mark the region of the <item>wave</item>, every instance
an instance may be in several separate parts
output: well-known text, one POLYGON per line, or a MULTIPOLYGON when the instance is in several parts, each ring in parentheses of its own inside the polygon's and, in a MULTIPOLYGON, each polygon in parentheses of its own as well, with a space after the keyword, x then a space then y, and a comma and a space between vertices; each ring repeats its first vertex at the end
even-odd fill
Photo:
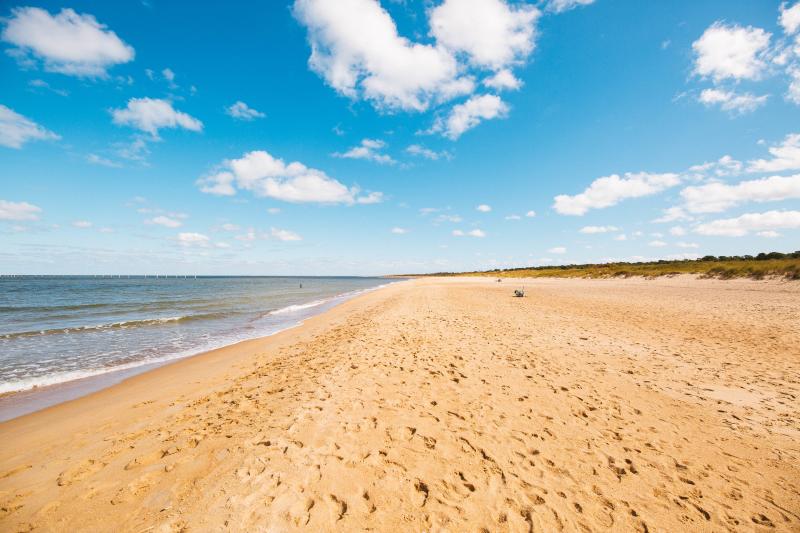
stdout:
POLYGON ((303 304, 290 305, 286 307, 271 311, 266 314, 270 315, 279 315, 292 313, 319 306, 328 302, 337 297, 333 297, 333 298, 318 300, 303 304))
POLYGON ((15 332, 4 334, 0 334, 0 339, 12 339, 28 337, 64 334, 83 333, 107 330, 124 329, 163 325, 171 323, 186 322, 197 320, 207 320, 229 316, 229 313, 209 313, 204 314, 181 316, 130 320, 103 324, 71 327, 15 332))

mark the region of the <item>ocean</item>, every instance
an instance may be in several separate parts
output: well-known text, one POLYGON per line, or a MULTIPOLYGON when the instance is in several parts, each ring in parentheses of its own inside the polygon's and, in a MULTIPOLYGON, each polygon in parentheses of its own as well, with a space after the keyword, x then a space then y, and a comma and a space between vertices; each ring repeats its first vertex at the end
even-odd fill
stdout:
POLYGON ((303 320, 359 293, 387 284, 389 280, 382 278, 338 277, 158 277, 23 276, 0 278, 0 394, 31 390, 114 373, 132 374, 155 365, 245 340, 269 335, 296 325, 303 320))

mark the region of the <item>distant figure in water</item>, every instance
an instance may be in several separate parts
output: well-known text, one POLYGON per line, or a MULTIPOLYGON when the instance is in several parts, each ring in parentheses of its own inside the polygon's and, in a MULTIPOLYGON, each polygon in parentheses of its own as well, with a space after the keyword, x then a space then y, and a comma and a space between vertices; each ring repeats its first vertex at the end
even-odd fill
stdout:
POLYGON ((303 286, 302 282, 300 282, 299 287, 299 288, 303 288, 303 286))

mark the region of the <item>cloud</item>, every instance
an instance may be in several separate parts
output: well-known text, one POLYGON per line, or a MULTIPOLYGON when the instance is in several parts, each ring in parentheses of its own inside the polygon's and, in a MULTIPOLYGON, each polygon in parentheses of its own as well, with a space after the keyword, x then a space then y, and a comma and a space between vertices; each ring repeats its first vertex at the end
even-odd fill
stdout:
POLYGON ((599 234, 603 233, 616 232, 620 230, 617 226, 586 226, 580 229, 579 232, 585 234, 599 234))
POLYGON ((93 226, 93 223, 89 221, 83 220, 78 220, 73 222, 72 221, 72 226, 82 229, 87 229, 93 226))
POLYGON ((409 233, 408 232, 408 230, 404 228, 398 227, 394 227, 389 231, 393 234, 401 235, 409 233))
POLYGON ((672 226, 674 227, 670 228, 669 233, 674 236, 682 236, 686 234, 686 230, 683 227, 679 226, 672 226))
POLYGON ((167 82, 170 89, 177 89, 178 85, 175 82, 175 73, 169 68, 164 68, 162 71, 162 75, 167 82))
MULTIPOLYGON (((786 96, 787 100, 795 104, 800 105, 800 68, 796 67, 793 67, 788 70, 791 80, 786 96)), ((798 43, 798 55, 800 55, 800 43, 798 43)))
POLYGON ((778 210, 774 210, 762 213, 747 213, 735 218, 721 219, 699 225, 694 230, 697 234, 712 236, 728 236, 735 237, 744 236, 752 232, 763 232, 768 231, 773 232, 779 229, 795 229, 800 228, 800 211, 778 210))
POLYGON ((536 32, 535 24, 540 14, 534 6, 523 4, 512 6, 501 0, 446 0, 430 12, 430 20, 431 32, 438 44, 455 53, 465 53, 472 64, 497 71, 508 65, 521 61, 533 51, 536 32))
POLYGON ((458 223, 463 221, 462 217, 458 215, 453 215, 441 214, 436 217, 435 222, 439 223, 444 222, 458 223))
POLYGON ((270 234, 272 238, 285 242, 298 241, 302 240, 301 236, 291 231, 272 227, 270 230, 270 234))
POLYGON ((16 55, 21 59, 30 61, 30 56, 34 56, 43 61, 45 70, 69 75, 93 77, 107 77, 107 69, 116 64, 126 63, 134 59, 134 49, 125 43, 112 31, 88 14, 79 14, 71 9, 62 9, 57 15, 53 16, 45 10, 33 7, 13 8, 1 36, 3 40, 16 46, 16 55))
POLYGON ((177 239, 180 245, 187 247, 208 247, 210 244, 210 238, 204 234, 193 232, 182 232, 177 235, 177 239))
POLYGON ((382 200, 382 192, 372 192, 363 196, 357 187, 347 187, 319 170, 307 167, 299 162, 292 162, 288 164, 265 151, 253 151, 245 154, 239 159, 226 160, 220 166, 220 170, 209 176, 199 179, 197 183, 202 192, 219 195, 233 196, 238 189, 251 191, 257 197, 269 197, 284 201, 298 203, 310 202, 321 203, 365 204, 378 203, 382 200))
POLYGON ((767 230, 769 231, 761 231, 756 233, 756 235, 766 238, 776 238, 780 236, 780 233, 779 233, 775 231, 767 230))
POLYGON ((398 162, 388 155, 379 152, 387 145, 384 141, 377 139, 363 139, 359 145, 354 147, 343 153, 334 153, 334 157, 345 158, 370 160, 382 164, 388 164, 392 165, 398 162))
POLYGON ((86 159, 89 163, 97 165, 104 166, 111 168, 119 168, 122 166, 121 164, 95 154, 87 154, 86 159))
POLYGON ((187 114, 174 109, 171 102, 162 99, 144 98, 131 98, 125 108, 111 110, 113 122, 119 125, 127 125, 148 133, 157 138, 159 129, 166 128, 181 128, 198 132, 203 130, 203 122, 187 114))
POLYGON ((791 7, 787 8, 787 4, 783 2, 780 8, 781 13, 780 16, 779 21, 785 32, 788 35, 796 33, 800 27, 800 2, 796 3, 791 7))
POLYGON ((613 239, 616 241, 626 241, 627 239, 627 235, 625 234, 618 234, 620 235, 616 235, 613 239))
POLYGON ((4 200, 0 200, 0 220, 13 221, 34 221, 39 219, 39 215, 42 211, 42 209, 34 205, 27 202, 15 202, 4 200))
POLYGON ((169 228, 176 228, 182 226, 182 222, 176 218, 171 218, 167 216, 161 215, 144 221, 146 224, 157 225, 169 228))
POLYGON ((252 121, 258 118, 263 118, 267 115, 252 108, 242 101, 238 101, 225 109, 226 113, 235 119, 247 121, 252 121))
POLYGON ((547 9, 554 12, 559 13, 575 8, 579 6, 583 6, 592 4, 596 0, 550 0, 547 3, 547 9))
POLYGON ((648 243, 649 246, 654 247, 664 247, 668 244, 660 240, 653 240, 648 243))
POLYGON ((231 232, 234 231, 238 231, 240 228, 240 226, 235 224, 229 223, 225 223, 220 226, 222 230, 231 232))
POLYGON ((771 34, 762 29, 749 26, 745 28, 737 25, 726 25, 720 22, 714 22, 692 46, 696 55, 694 71, 697 75, 713 78, 716 83, 730 78, 736 80, 758 80, 767 68, 766 57, 769 47, 771 34))
POLYGON ((27 142, 33 140, 59 140, 61 137, 20 114, 5 106, 0 103, 0 145, 12 148, 19 149, 27 142))
POLYGON ((446 119, 438 118, 429 132, 440 133, 452 140, 456 140, 466 131, 475 127, 483 120, 507 117, 509 106, 499 97, 494 95, 471 96, 465 103, 455 105, 446 119))
POLYGON ((411 155, 425 158, 431 160, 437 160, 442 158, 447 159, 451 159, 452 155, 446 151, 437 152, 429 149, 421 145, 413 144, 407 147, 405 151, 411 155))
POLYGON ((564 254, 567 252, 567 248, 562 246, 559 246, 548 249, 548 253, 559 254, 564 254))
POLYGON ((503 69, 498 71, 493 75, 483 80, 483 84, 499 91, 502 90, 519 90, 522 86, 522 82, 517 78, 514 75, 509 69, 503 69))
POLYGON ((697 174, 697 178, 705 178, 709 176, 723 177, 735 175, 739 174, 742 170, 743 166, 741 162, 732 158, 731 156, 725 155, 718 160, 713 162, 708 162, 690 167, 689 171, 697 174))
POLYGON ((526 217, 531 218, 535 217, 536 216, 536 212, 532 210, 529 210, 525 215, 526 217))
POLYGON ((779 201, 800 198, 800 174, 786 177, 774 176, 755 180, 745 181, 732 185, 716 182, 698 186, 691 186, 682 190, 681 194, 687 210, 694 213, 707 213, 720 212, 740 204, 748 202, 762 202, 779 201))
POLYGON ((769 95, 756 96, 750 93, 738 94, 734 92, 717 89, 705 89, 700 94, 698 101, 709 107, 718 106, 723 110, 739 114, 744 114, 755 110, 763 105, 767 102, 769 95))
POLYGON ((474 237, 478 238, 482 238, 486 236, 485 232, 479 229, 475 229, 465 232, 462 230, 453 230, 452 235, 457 237, 466 236, 474 237))
POLYGON ((477 206, 476 205, 476 210, 485 213, 491 212, 492 210, 491 206, 490 206, 486 204, 481 204, 477 206))
POLYGON ((683 208, 679 206, 675 206, 663 210, 664 214, 660 217, 652 221, 655 223, 663 223, 686 220, 687 221, 693 220, 692 216, 687 214, 683 208))
POLYGON ((680 183, 680 176, 671 173, 657 174, 643 173, 626 173, 623 178, 616 174, 596 179, 584 192, 574 196, 564 195, 555 196, 553 207, 560 215, 583 215, 591 209, 600 209, 615 205, 624 199, 641 197, 655 194, 680 183))
POLYGON ((518 215, 514 214, 513 214, 505 217, 505 220, 521 220, 522 217, 518 215))
POLYGON ((694 249, 698 249, 699 248, 699 244, 679 241, 675 244, 679 247, 682 248, 694 249))
POLYGON ((280 213, 281 211, 281 209, 276 207, 272 207, 267 209, 267 212, 272 215, 276 215, 280 213))
POLYGON ((786 136, 781 144, 769 148, 768 151, 774 157, 771 159, 759 159, 748 162, 748 172, 777 172, 789 170, 796 170, 800 169, 800 134, 794 133, 786 136))

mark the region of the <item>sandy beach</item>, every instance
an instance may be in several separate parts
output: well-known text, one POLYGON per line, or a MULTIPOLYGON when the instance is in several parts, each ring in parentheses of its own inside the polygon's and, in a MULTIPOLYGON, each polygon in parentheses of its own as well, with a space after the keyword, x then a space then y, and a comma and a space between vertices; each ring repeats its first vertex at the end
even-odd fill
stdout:
POLYGON ((800 282, 699 280, 688 276, 662 279, 504 281, 464 278, 411 280, 357 297, 286 332, 193 357, 135 377, 98 393, 0 424, 0 531, 603 531, 800 531, 800 282), (512 289, 525 283, 527 297, 512 298, 512 289))

